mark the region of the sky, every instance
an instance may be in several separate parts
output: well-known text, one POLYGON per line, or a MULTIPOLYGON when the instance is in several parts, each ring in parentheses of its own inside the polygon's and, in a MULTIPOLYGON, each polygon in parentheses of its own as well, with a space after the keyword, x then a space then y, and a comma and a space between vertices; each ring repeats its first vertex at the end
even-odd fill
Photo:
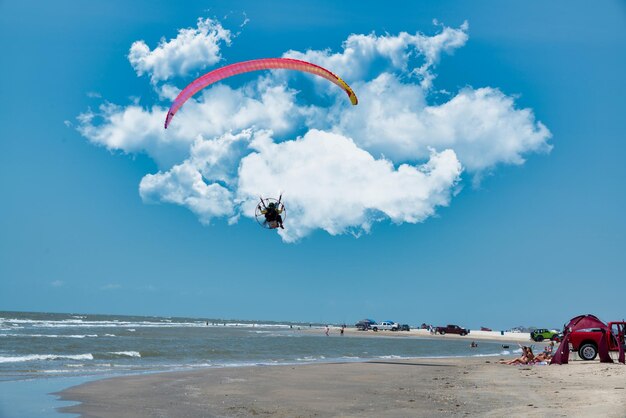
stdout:
POLYGON ((0 310, 100 313, 347 323, 370 317, 413 324, 430 323, 504 329, 519 325, 557 328, 576 314, 592 313, 608 321, 622 318, 626 224, 621 214, 625 201, 623 99, 626 95, 626 2, 514 2, 482 1, 398 2, 393 8, 373 1, 255 1, 153 2, 0 1, 1 93, 0 192, 0 310), (326 80, 290 71, 262 71, 233 77, 206 88, 185 103, 164 131, 165 113, 180 90, 198 76, 227 64, 267 57, 289 57, 317 63, 346 80, 360 100, 352 107, 343 91, 326 80), (259 195, 276 197, 281 191, 287 210, 284 231, 261 229, 252 215, 259 195))

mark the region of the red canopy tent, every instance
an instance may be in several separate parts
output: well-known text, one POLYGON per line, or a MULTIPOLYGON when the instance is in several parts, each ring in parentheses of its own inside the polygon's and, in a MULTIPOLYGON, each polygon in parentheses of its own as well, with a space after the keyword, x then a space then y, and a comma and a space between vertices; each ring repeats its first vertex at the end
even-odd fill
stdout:
MULTIPOLYGON (((549 364, 567 364, 569 357, 569 346, 570 334, 575 331, 580 330, 594 328, 599 328, 603 334, 611 332, 607 325, 594 315, 588 314, 577 316, 571 319, 564 327, 563 334, 563 338, 549 364)), ((608 346, 606 342, 606 338, 603 336, 598 347, 598 352, 601 362, 606 363, 614 363, 609 354, 608 346)), ((619 362, 624 363, 624 353, 622 345, 619 343, 619 362)))

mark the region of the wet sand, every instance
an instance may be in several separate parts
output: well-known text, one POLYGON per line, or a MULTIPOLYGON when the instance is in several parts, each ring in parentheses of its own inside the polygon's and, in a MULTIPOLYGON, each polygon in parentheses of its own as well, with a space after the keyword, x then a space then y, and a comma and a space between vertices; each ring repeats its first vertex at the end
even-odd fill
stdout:
POLYGON ((495 363, 500 357, 475 359, 424 359, 284 366, 207 369, 114 378, 87 383, 61 392, 62 399, 83 402, 60 410, 88 417, 243 417, 251 416, 284 417, 395 417, 501 416, 538 417, 550 416, 577 417, 624 417, 626 413, 626 366, 619 364, 601 364, 597 362, 576 362, 561 366, 508 366, 495 363))

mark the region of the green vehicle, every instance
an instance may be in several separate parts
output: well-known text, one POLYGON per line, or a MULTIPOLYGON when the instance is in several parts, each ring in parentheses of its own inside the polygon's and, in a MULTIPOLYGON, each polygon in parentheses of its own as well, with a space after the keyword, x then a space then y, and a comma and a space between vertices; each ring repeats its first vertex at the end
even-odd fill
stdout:
POLYGON ((533 341, 540 342, 544 340, 553 340, 558 336, 558 332, 556 331, 545 329, 536 329, 536 330, 531 331, 530 336, 533 341))

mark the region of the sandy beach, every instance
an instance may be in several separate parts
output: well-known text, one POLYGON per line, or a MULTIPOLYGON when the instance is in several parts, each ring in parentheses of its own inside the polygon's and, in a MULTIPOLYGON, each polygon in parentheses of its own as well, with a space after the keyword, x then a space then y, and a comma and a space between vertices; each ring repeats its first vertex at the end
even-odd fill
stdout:
MULTIPOLYGON (((346 327, 343 334, 347 336, 370 337, 389 337, 402 338, 413 337, 443 339, 462 339, 470 341, 475 340, 483 340, 509 342, 532 343, 529 333, 471 330, 468 335, 462 336, 454 334, 436 335, 431 333, 425 329, 412 329, 409 331, 381 331, 375 332, 371 330, 365 331, 360 331, 353 327, 346 327)), ((310 334, 324 334, 325 328, 316 327, 312 328, 303 327, 295 331, 310 334)), ((340 327, 334 326, 329 326, 329 335, 340 335, 340 327)))
POLYGON ((92 382, 60 392, 61 399, 82 402, 78 405, 63 408, 64 412, 78 413, 85 417, 232 417, 257 416, 288 417, 382 417, 507 416, 626 417, 626 369, 623 365, 581 361, 562 366, 509 366, 497 364, 498 357, 454 359, 425 359, 262 367, 223 368, 122 377, 92 382))

